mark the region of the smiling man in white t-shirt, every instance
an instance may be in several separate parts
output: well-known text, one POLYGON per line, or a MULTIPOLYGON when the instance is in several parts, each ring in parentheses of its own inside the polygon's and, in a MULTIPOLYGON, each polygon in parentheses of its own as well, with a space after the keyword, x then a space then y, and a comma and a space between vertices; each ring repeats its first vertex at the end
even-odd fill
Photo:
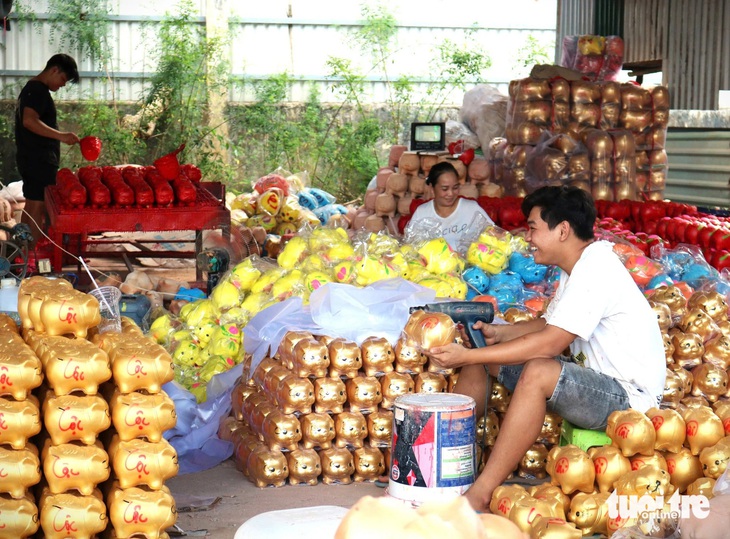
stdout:
POLYGON ((527 196, 521 206, 530 226, 527 235, 536 263, 558 266, 562 271, 559 285, 544 317, 511 325, 474 324, 485 336, 488 347, 469 349, 455 343, 429 350, 429 357, 441 367, 462 367, 455 392, 472 396, 477 401, 477 416, 483 412, 488 380, 487 371, 513 392, 509 407, 500 428, 500 433, 482 473, 466 495, 475 510, 487 510, 494 489, 504 481, 539 435, 546 411, 553 411, 581 428, 604 429, 610 413, 631 407, 643 412, 661 402, 665 380, 665 362, 662 338, 655 314, 608 242, 594 240, 595 205, 587 192, 575 187, 544 187, 527 196), (560 356, 568 346, 571 352, 570 358, 560 356))

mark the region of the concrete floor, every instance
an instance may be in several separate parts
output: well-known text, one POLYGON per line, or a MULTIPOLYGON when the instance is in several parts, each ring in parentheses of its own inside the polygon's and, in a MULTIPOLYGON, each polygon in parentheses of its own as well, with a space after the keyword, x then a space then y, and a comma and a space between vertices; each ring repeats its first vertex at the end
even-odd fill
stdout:
POLYGON ((303 485, 261 488, 255 486, 235 467, 234 460, 230 459, 209 470, 178 476, 167 481, 166 485, 171 489, 179 511, 177 525, 184 533, 183 537, 201 537, 215 539, 233 539, 238 529, 244 522, 261 513, 286 509, 330 505, 349 507, 365 495, 378 496, 384 495, 385 489, 377 487, 374 483, 353 483, 349 485, 328 485, 321 483, 315 486, 303 485), (185 510, 191 506, 209 504, 219 496, 220 500, 207 510, 185 510))

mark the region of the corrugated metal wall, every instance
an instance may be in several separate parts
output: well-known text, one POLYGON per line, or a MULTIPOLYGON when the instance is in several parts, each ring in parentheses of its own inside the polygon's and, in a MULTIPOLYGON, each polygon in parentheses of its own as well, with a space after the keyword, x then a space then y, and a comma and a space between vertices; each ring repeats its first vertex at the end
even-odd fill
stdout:
POLYGON ((624 46, 625 62, 638 62, 654 60, 663 58, 667 49, 667 42, 669 34, 668 14, 670 1, 666 0, 624 0, 624 46))
MULTIPOLYGON (((272 0, 257 3, 238 0, 194 0, 194 24, 205 25, 206 3, 213 1, 227 3, 231 11, 229 58, 232 76, 260 80, 286 71, 296 80, 289 97, 293 101, 306 100, 313 85, 318 88, 322 101, 339 101, 332 91, 326 60, 330 55, 350 58, 354 65, 365 68, 370 66, 349 37, 362 18, 359 2, 343 2, 339 0, 272 0)), ((463 0, 455 10, 451 0, 401 0, 389 8, 398 20, 397 46, 388 69, 391 80, 405 74, 414 80, 416 93, 424 92, 435 73, 427 59, 434 57, 436 45, 448 38, 459 45, 477 44, 491 56, 492 66, 483 76, 505 91, 509 80, 527 75, 530 69, 517 65, 517 52, 532 35, 542 44, 555 43, 555 19, 557 0, 514 0, 506 14, 497 0, 463 0)), ((153 54, 162 13, 175 11, 177 0, 112 0, 112 34, 114 96, 121 101, 139 100, 154 69, 153 54)), ((42 30, 39 35, 29 24, 22 28, 16 25, 4 36, 5 46, 0 49, 0 97, 14 98, 22 84, 41 69, 49 56, 59 51, 51 38, 49 24, 44 14, 48 4, 43 0, 30 0, 38 16, 42 30)), ((60 90, 56 99, 78 99, 90 96, 112 98, 112 90, 89 60, 82 60, 79 67, 84 76, 80 84, 60 90)), ((367 73, 366 92, 372 102, 384 102, 386 85, 381 74, 367 73)), ((231 101, 248 101, 254 98, 250 89, 236 86, 228 93, 231 101)), ((457 93, 446 102, 460 104, 463 97, 457 93)))

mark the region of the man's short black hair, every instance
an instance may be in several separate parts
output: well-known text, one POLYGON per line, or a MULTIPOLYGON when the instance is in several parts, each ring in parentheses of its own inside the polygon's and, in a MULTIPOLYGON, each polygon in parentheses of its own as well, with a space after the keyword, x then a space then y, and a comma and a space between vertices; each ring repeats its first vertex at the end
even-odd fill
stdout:
POLYGON ((66 74, 69 82, 76 83, 79 81, 79 75, 76 61, 69 55, 61 53, 53 56, 49 59, 44 69, 44 71, 51 69, 52 67, 56 67, 61 71, 66 74))
POLYGON ((550 231, 562 222, 567 220, 577 237, 585 241, 594 240, 594 228, 597 212, 592 196, 584 190, 573 186, 546 186, 538 189, 524 198, 521 209, 526 218, 534 207, 540 207, 540 218, 546 222, 550 231))

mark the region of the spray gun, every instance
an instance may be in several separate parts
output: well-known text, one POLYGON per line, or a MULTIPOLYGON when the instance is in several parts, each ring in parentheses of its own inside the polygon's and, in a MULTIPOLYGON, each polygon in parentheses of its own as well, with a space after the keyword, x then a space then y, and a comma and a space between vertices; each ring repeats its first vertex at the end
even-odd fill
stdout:
POLYGON ((477 321, 481 321, 484 323, 491 323, 494 318, 494 309, 492 304, 487 302, 459 301, 448 302, 432 303, 421 306, 411 307, 409 311, 411 314, 417 310, 422 310, 426 312, 438 312, 446 314, 451 317, 454 322, 462 324, 469 337, 472 347, 476 348, 485 347, 486 343, 482 331, 473 329, 473 324, 477 321))

